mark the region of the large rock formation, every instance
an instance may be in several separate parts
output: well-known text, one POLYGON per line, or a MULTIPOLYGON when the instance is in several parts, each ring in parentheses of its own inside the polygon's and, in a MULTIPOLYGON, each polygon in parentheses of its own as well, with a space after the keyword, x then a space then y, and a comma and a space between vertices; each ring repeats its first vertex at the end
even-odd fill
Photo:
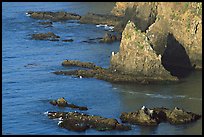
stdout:
MULTIPOLYGON (((185 50, 189 57, 191 64, 195 66, 196 69, 202 69, 202 3, 196 2, 117 2, 116 5, 112 11, 113 14, 119 16, 123 16, 123 17, 131 20, 135 23, 138 28, 144 31, 145 27, 142 27, 142 24, 146 24, 149 28, 147 28, 146 32, 149 39, 153 47, 157 54, 163 55, 164 51, 166 50, 168 33, 172 33, 177 41, 185 48, 185 50)), ((118 27, 119 31, 124 28, 124 24, 118 27)), ((176 66, 178 63, 173 65, 176 66)), ((115 28, 117 31, 117 27, 115 28)), ((171 55, 174 56, 174 54, 171 55)))
POLYGON ((127 74, 152 78, 156 79, 175 80, 178 78, 171 76, 169 72, 168 71, 164 69, 163 65, 161 63, 161 55, 157 55, 150 44, 146 35, 136 28, 134 23, 130 21, 129 21, 126 26, 122 34, 122 38, 120 46, 120 51, 116 54, 112 53, 111 61, 111 65, 110 68, 123 74, 127 74))

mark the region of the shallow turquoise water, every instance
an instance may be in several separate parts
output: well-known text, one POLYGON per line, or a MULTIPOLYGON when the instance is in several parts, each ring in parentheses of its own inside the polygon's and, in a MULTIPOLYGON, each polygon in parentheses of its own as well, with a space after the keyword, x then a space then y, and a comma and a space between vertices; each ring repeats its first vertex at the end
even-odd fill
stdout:
POLYGON ((80 24, 75 21, 59 22, 54 22, 52 28, 44 28, 38 24, 39 21, 27 17, 25 13, 29 10, 54 11, 65 11, 74 12, 82 15, 90 11, 98 13, 108 13, 115 3, 84 3, 80 2, 74 3, 69 2, 65 3, 42 3, 36 2, 22 3, 18 2, 8 3, 2 3, 2 82, 2 126, 3 134, 74 134, 78 135, 83 134, 127 134, 131 135, 150 134, 202 134, 202 119, 198 120, 197 122, 185 125, 174 126, 167 123, 162 123, 155 127, 143 127, 134 125, 130 131, 111 131, 101 132, 91 129, 84 132, 75 132, 64 129, 58 127, 57 121, 50 119, 43 113, 47 111, 76 111, 69 108, 58 108, 49 104, 47 100, 63 97, 72 103, 83 106, 87 106, 89 110, 83 112, 88 114, 99 115, 106 117, 119 119, 121 112, 125 112, 137 110, 143 105, 150 107, 160 107, 162 106, 172 108, 177 106, 196 113, 202 114, 202 72, 197 72, 193 73, 180 84, 168 85, 149 85, 119 84, 113 84, 103 81, 95 79, 78 78, 69 76, 63 76, 52 74, 53 71, 68 69, 61 66, 61 62, 65 59, 85 61, 92 62, 103 67, 109 67, 110 56, 112 51, 117 52, 119 48, 119 42, 108 44, 95 43, 91 44, 81 42, 90 38, 102 37, 106 31, 102 28, 98 28, 94 25, 86 24, 80 24), (30 35, 34 33, 48 32, 52 31, 63 39, 70 38, 75 39, 71 43, 30 40, 30 35), (29 64, 33 65, 25 67, 29 64))

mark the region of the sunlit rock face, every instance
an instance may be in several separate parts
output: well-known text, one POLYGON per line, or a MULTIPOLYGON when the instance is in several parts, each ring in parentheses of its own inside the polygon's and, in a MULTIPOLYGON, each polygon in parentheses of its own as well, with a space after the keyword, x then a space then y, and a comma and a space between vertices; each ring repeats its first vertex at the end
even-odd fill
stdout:
POLYGON ((176 80, 177 78, 173 76, 166 70, 165 69, 161 63, 161 55, 157 55, 150 44, 146 35, 136 28, 134 23, 130 21, 129 21, 126 26, 122 34, 122 38, 120 46, 120 51, 116 54, 112 54, 111 59, 111 64, 110 68, 121 73, 125 74, 129 74, 137 76, 142 76, 157 79, 176 80))

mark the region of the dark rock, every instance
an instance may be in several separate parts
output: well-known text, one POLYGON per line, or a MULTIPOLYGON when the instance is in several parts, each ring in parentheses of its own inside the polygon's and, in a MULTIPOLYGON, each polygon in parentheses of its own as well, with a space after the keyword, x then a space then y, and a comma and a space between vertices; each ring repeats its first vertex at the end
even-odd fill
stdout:
POLYGON ((55 41, 59 41, 59 39, 60 37, 56 35, 52 32, 48 32, 46 33, 32 34, 32 39, 39 40, 46 40, 55 41))
POLYGON ((110 43, 116 41, 116 40, 120 40, 120 37, 116 35, 110 33, 106 33, 104 37, 102 37, 104 38, 99 41, 105 43, 110 43))
POLYGON ((39 22, 39 24, 44 25, 52 26, 52 22, 39 22))
POLYGON ((73 42, 75 40, 71 39, 66 39, 61 41, 65 42, 73 42))
POLYGON ((113 15, 97 14, 91 13, 89 13, 85 15, 80 18, 80 23, 91 24, 100 24, 113 25, 113 26, 119 23, 121 19, 121 17, 118 17, 113 15))
POLYGON ((132 124, 144 125, 148 126, 160 124, 158 123, 162 122, 168 122, 172 124, 183 124, 191 122, 198 120, 198 119, 202 116, 191 112, 187 112, 182 109, 180 109, 176 107, 172 110, 165 108, 157 108, 149 109, 144 107, 144 108, 141 109, 135 112, 128 112, 130 113, 123 112, 120 117, 120 120, 121 118, 122 122, 127 123, 125 122, 132 124))
POLYGON ((127 122, 131 124, 135 124, 147 126, 154 126, 159 124, 159 120, 158 122, 157 119, 154 117, 153 117, 152 113, 154 112, 150 113, 152 110, 145 108, 143 109, 141 109, 135 112, 133 112, 127 113, 123 112, 120 117, 121 121, 126 123, 127 122))
POLYGON ((90 78, 94 78, 111 82, 114 83, 127 82, 131 83, 130 82, 141 84, 158 84, 167 83, 172 82, 170 83, 179 82, 177 81, 173 81, 158 79, 152 79, 148 77, 136 77, 132 75, 122 74, 117 72, 113 72, 113 71, 109 69, 99 68, 100 69, 83 70, 77 70, 63 71, 59 71, 53 72, 54 74, 61 75, 74 75, 78 77, 90 78), (145 79, 145 83, 144 81, 145 79))
POLYGON ((79 131, 83 131, 89 128, 91 128, 95 129, 99 131, 114 130, 130 130, 131 128, 132 127, 121 124, 115 119, 110 118, 106 118, 99 116, 95 116, 91 115, 91 116, 86 114, 75 112, 48 112, 48 117, 52 119, 59 118, 63 119, 62 120, 59 124, 59 126, 65 128, 69 130, 79 131))
POLYGON ((172 124, 183 124, 192 122, 197 120, 202 117, 201 116, 201 115, 196 114, 191 112, 187 112, 182 109, 181 109, 177 107, 176 107, 169 113, 171 114, 167 115, 167 119, 169 123, 170 122, 172 124))
POLYGON ((62 65, 65 66, 74 66, 86 68, 95 69, 100 69, 101 67, 95 65, 95 64, 88 62, 81 62, 77 60, 66 60, 62 62, 62 65))
POLYGON ((42 11, 37 12, 33 11, 26 12, 31 15, 30 16, 30 17, 36 19, 48 20, 47 19, 54 21, 58 21, 69 20, 78 20, 82 17, 79 15, 74 13, 62 12, 40 12, 42 11))
POLYGON ((88 108, 84 106, 78 106, 73 104, 69 104, 63 97, 61 98, 60 98, 56 100, 51 100, 50 103, 51 104, 55 106, 64 107, 68 107, 81 110, 88 110, 88 108))

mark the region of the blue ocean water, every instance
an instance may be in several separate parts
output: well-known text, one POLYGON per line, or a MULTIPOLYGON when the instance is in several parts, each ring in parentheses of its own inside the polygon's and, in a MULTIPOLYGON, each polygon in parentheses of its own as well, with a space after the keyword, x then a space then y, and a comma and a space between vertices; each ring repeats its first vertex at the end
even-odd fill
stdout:
POLYGON ((63 97, 72 103, 83 106, 87 106, 90 110, 82 112, 89 114, 98 115, 110 118, 115 118, 120 122, 119 115, 123 112, 135 111, 144 105, 148 107, 166 107, 173 108, 177 106, 202 115, 202 71, 194 72, 181 83, 172 85, 145 85, 123 84, 114 84, 100 80, 89 78, 78 78, 71 76, 54 75, 53 71, 69 69, 61 66, 61 62, 66 59, 92 62, 103 67, 108 67, 110 64, 110 56, 112 51, 118 52, 120 43, 116 42, 111 44, 97 43, 86 43, 82 41, 92 38, 102 37, 107 31, 102 27, 97 27, 91 24, 81 24, 76 21, 54 22, 52 27, 45 28, 37 23, 41 20, 35 20, 25 15, 28 10, 41 11, 65 11, 77 13, 84 16, 87 12, 104 13, 108 13, 113 7, 115 3, 77 2, 51 2, 47 3, 35 2, 3 2, 2 5, 2 134, 51 134, 55 135, 62 134, 68 135, 72 134, 81 135, 95 134, 112 135, 120 135, 125 134, 132 135, 149 134, 147 135, 160 134, 202 134, 202 119, 190 124, 177 126, 166 123, 162 123, 155 127, 145 127, 133 125, 131 131, 107 131, 103 132, 90 129, 84 132, 76 132, 63 129, 57 126, 58 121, 50 119, 43 113, 49 111, 78 111, 70 108, 59 108, 49 104, 49 100, 63 97), (52 31, 63 39, 73 38, 74 42, 66 42, 58 41, 54 42, 48 41, 39 41, 31 39, 31 34, 38 33, 52 31))

